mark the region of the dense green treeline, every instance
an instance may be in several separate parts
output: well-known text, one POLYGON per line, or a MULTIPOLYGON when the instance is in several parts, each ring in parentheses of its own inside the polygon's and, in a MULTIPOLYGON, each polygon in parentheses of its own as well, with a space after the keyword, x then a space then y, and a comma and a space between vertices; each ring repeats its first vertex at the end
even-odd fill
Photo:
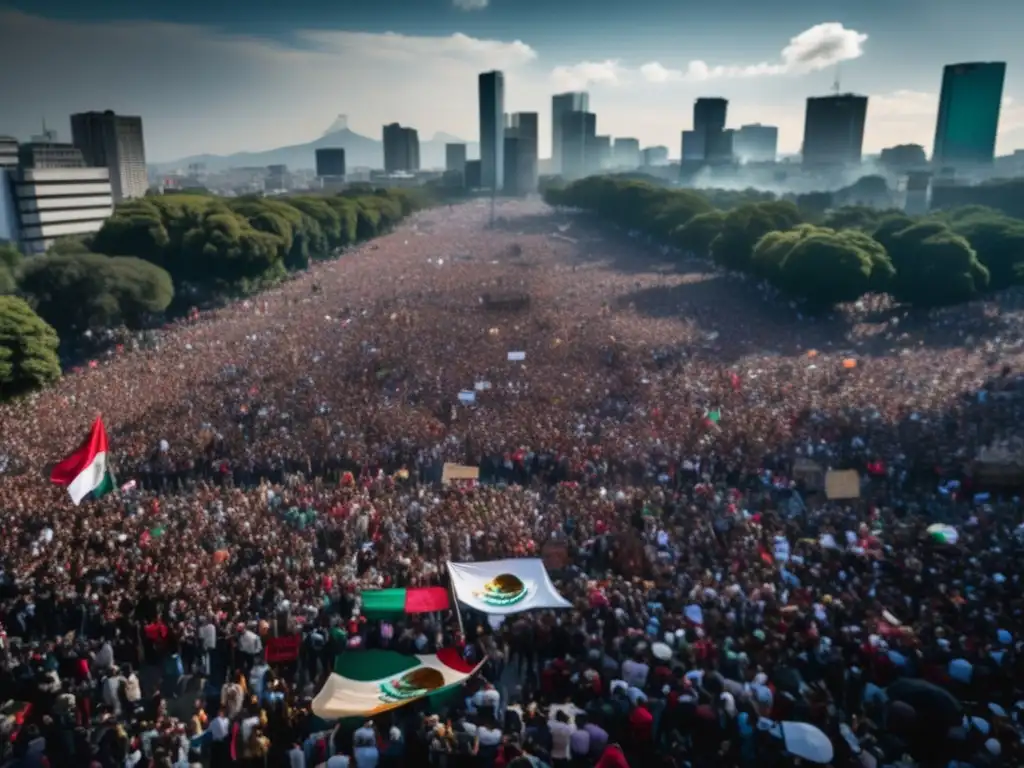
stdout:
POLYGON ((888 292, 900 301, 917 306, 936 306, 968 301, 985 292, 1024 282, 1024 222, 991 208, 974 205, 938 211, 926 217, 912 218, 901 212, 854 205, 813 210, 794 201, 765 198, 762 192, 743 200, 744 192, 715 196, 696 191, 672 189, 626 178, 608 176, 587 178, 565 187, 545 190, 545 199, 552 205, 582 209, 630 230, 640 231, 686 252, 713 259, 720 267, 761 277, 813 310, 822 310, 870 292, 888 292))
POLYGON ((247 197, 227 199, 210 195, 174 194, 149 196, 122 204, 92 238, 58 240, 46 255, 26 259, 10 244, 0 244, 0 399, 36 388, 60 377, 61 338, 72 339, 91 329, 118 327, 141 328, 163 319, 170 312, 253 293, 309 266, 312 261, 331 258, 346 248, 386 232, 412 212, 428 205, 429 199, 416 190, 366 189, 335 196, 301 196, 282 198, 247 197))

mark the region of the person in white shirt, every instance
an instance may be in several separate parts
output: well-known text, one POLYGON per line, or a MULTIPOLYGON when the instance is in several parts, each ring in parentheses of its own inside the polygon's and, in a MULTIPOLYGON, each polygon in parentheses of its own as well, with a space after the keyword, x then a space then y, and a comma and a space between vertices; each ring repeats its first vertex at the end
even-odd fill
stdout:
POLYGON ((255 663, 250 672, 249 677, 249 690, 262 702, 263 691, 266 675, 269 670, 269 666, 261 659, 255 663))
POLYGON ((649 672, 649 666, 641 660, 639 655, 633 659, 627 659, 622 663, 621 668, 622 679, 627 682, 629 686, 638 688, 642 690, 645 688, 649 672))
POLYGON ((257 657, 263 650, 262 642, 258 634, 249 629, 245 629, 240 635, 238 641, 238 649, 242 656, 245 670, 251 669, 255 662, 257 657))
POLYGON ((499 692, 494 686, 489 683, 485 683, 483 687, 475 693, 472 699, 473 708, 489 716, 498 717, 501 697, 499 692))
POLYGON ((555 713, 555 718, 549 721, 549 728, 552 740, 551 758, 554 766, 564 766, 568 764, 571 758, 571 736, 575 729, 570 723, 568 714, 561 709, 555 713))
POLYGON ((306 761, 305 754, 300 744, 293 744, 292 748, 288 751, 289 768, 306 768, 307 764, 306 761))

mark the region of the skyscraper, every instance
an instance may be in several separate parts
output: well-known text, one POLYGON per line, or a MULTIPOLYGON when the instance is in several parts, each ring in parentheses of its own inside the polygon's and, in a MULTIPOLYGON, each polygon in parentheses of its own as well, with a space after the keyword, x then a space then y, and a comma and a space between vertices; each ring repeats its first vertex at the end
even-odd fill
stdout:
POLYGON ((589 111, 589 94, 585 92, 568 92, 552 96, 552 173, 561 174, 563 170, 562 165, 562 136, 563 116, 570 112, 580 112, 585 113, 589 111))
POLYGON ((641 161, 640 143, 638 139, 623 137, 618 137, 614 139, 613 150, 613 167, 632 170, 640 167, 641 161))
POLYGON ((467 159, 467 148, 465 143, 446 143, 445 147, 446 153, 446 171, 456 171, 461 174, 464 173, 467 159))
POLYGON ((316 174, 320 178, 329 177, 344 177, 346 174, 346 157, 344 148, 319 148, 315 150, 316 174))
POLYGON ((383 129, 384 161, 386 173, 407 172, 414 172, 419 170, 419 145, 418 132, 414 129, 404 127, 397 123, 386 125, 383 129))
POLYGON ((534 112, 520 112, 511 115, 509 130, 517 140, 516 185, 516 192, 520 194, 527 194, 536 191, 538 175, 538 133, 539 125, 538 114, 534 112))
POLYGON ((737 159, 744 162, 774 162, 777 155, 778 127, 758 124, 743 125, 734 133, 733 142, 733 152, 737 159))
POLYGON ((572 111, 562 114, 561 142, 562 146, 562 164, 561 175, 567 180, 575 180, 585 177, 589 172, 588 160, 593 156, 593 150, 587 149, 596 143, 596 115, 590 112, 572 111))
POLYGON ((693 130, 697 137, 698 144, 703 147, 703 159, 710 161, 724 161, 731 160, 732 151, 731 140, 725 140, 724 135, 727 116, 728 101, 723 98, 713 97, 711 98, 700 98, 695 101, 693 112, 693 130))
POLYGON ((115 204, 127 199, 143 197, 148 189, 148 182, 143 135, 142 121, 140 117, 116 115, 112 110, 80 113, 71 115, 72 144, 82 151, 87 166, 108 168, 115 204))
POLYGON ((804 166, 823 167, 861 163, 864 130, 868 101, 868 97, 851 94, 841 94, 821 97, 811 97, 807 99, 802 157, 804 166))
POLYGON ((503 185, 504 165, 504 76, 499 70, 480 74, 478 79, 479 103, 481 179, 482 187, 496 191, 501 190, 503 185))
POLYGON ((933 163, 936 167, 990 164, 994 158, 1006 64, 1001 62, 955 64, 944 66, 940 102, 933 151, 933 163))

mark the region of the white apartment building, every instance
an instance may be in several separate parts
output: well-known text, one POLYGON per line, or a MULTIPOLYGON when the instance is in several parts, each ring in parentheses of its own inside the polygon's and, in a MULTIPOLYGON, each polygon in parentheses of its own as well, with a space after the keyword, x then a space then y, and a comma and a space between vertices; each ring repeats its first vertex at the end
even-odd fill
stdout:
POLYGON ((25 254, 42 254, 60 237, 91 235, 98 231, 115 208, 108 168, 25 168, 18 172, 11 173, 12 200, 20 221, 20 245, 25 254))

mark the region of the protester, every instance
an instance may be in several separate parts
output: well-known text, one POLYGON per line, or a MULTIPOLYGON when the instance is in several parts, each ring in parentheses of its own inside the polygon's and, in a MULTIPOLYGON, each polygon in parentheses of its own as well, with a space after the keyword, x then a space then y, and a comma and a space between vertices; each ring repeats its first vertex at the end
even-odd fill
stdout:
POLYGON ((1022 416, 1016 375, 1024 337, 1020 314, 980 304, 933 312, 925 328, 880 297, 817 319, 743 281, 536 203, 501 203, 497 226, 488 226, 486 205, 419 213, 397 231, 260 296, 166 328, 153 348, 115 355, 28 399, 0 408, 0 477, 3 656, 4 748, 22 765, 186 765, 194 757, 212 765, 519 765, 786 765, 794 756, 778 723, 800 721, 821 730, 834 750, 833 766, 892 764, 908 755, 922 764, 1020 765, 1024 620, 1020 500, 985 483, 971 462, 983 447, 1007 444, 1022 416), (384 647, 410 654, 454 646, 486 664, 482 675, 432 717, 415 704, 389 712, 358 729, 315 721, 308 705, 340 655, 384 647), (549 569, 572 610, 510 617, 412 615, 387 624, 361 615, 362 590, 447 584, 445 562, 546 555, 564 553, 549 569), (101 412, 120 492, 74 507, 62 489, 45 483, 45 468, 75 448, 101 412), (858 470, 854 491, 829 500, 817 480, 829 470, 858 470), (472 488, 441 485, 445 462, 480 467, 472 488), (935 686, 892 698, 897 682, 935 686), (954 533, 940 540, 925 530, 938 521, 954 533), (294 635, 297 651, 278 651, 294 635))

